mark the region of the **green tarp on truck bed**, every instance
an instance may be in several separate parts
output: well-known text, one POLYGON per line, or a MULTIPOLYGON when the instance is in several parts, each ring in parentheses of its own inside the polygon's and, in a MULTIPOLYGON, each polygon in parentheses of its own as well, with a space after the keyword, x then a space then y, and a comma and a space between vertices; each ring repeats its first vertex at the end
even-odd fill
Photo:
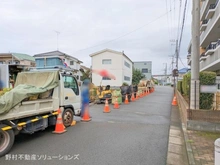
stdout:
POLYGON ((10 91, 5 93, 4 95, 0 96, 0 115, 8 112, 14 107, 25 99, 35 95, 38 94, 43 93, 54 88, 58 86, 59 82, 59 71, 32 71, 28 72, 23 72, 19 73, 16 80, 15 87, 10 91))

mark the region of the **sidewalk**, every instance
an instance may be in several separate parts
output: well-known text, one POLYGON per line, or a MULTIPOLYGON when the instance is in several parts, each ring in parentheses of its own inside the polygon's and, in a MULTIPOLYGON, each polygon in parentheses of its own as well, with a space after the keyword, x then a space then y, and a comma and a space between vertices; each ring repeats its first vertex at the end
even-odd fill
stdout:
POLYGON ((169 136, 168 150, 167 157, 167 165, 189 165, 188 162, 187 153, 185 145, 184 136, 183 134, 181 120, 179 111, 177 107, 178 106, 172 106, 171 115, 171 120, 169 136))
POLYGON ((214 165, 214 141, 218 138, 220 137, 220 133, 214 133, 202 132, 198 131, 186 130, 184 124, 181 123, 181 120, 179 111, 177 106, 172 106, 171 117, 171 121, 169 142, 167 158, 167 165, 171 165, 175 164, 176 165, 180 164, 185 165, 214 165))

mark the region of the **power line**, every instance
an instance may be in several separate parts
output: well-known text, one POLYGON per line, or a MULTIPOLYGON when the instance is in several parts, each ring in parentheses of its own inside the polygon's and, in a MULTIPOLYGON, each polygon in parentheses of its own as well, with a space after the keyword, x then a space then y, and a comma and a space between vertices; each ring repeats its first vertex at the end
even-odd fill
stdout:
POLYGON ((182 25, 181 32, 181 33, 179 41, 179 53, 180 51, 181 44, 183 32, 185 21, 186 14, 187 0, 185 2, 184 10, 183 17, 182 25))
POLYGON ((166 15, 170 12, 172 11, 169 11, 167 12, 151 21, 152 22, 149 22, 145 24, 140 27, 129 32, 124 34, 125 35, 122 35, 116 38, 100 44, 95 45, 82 49, 81 49, 77 51, 73 53, 75 53, 85 50, 96 47, 102 45, 110 43, 115 41, 126 36, 139 30, 145 27, 154 22, 155 22, 166 15))
POLYGON ((179 57, 180 60, 182 64, 185 68, 187 68, 182 61, 183 60, 179 57))
POLYGON ((179 13, 179 17, 178 21, 179 19, 178 23, 177 36, 177 40, 178 40, 180 28, 180 22, 181 18, 180 20, 181 16, 181 10, 182 4, 182 0, 180 0, 179 13))

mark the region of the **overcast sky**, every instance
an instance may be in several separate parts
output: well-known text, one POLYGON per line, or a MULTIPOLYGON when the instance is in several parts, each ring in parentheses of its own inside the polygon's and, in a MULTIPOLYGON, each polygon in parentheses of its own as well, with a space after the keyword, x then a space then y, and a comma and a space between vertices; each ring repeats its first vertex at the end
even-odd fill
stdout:
MULTIPOLYGON (((0 0, 0 53, 14 52, 21 53, 25 53, 30 55, 57 50, 57 35, 56 31, 60 32, 58 39, 59 50, 83 61, 83 65, 90 67, 91 63, 91 59, 89 55, 97 51, 107 48, 118 51, 122 51, 133 61, 152 61, 152 74, 160 74, 164 73, 165 63, 167 63, 168 72, 171 70, 171 57, 175 52, 175 47, 170 40, 176 40, 179 18, 179 0, 0 0)), ((183 64, 179 61, 179 70, 187 65, 187 48, 189 44, 191 36, 191 4, 188 4, 180 54, 183 64)), ((180 24, 182 24, 182 16, 185 0, 182 0, 182 4, 180 24)))

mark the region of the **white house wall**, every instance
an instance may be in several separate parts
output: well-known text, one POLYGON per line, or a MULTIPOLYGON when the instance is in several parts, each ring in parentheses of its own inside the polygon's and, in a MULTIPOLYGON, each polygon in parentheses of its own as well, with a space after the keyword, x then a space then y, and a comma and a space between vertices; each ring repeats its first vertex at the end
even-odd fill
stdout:
POLYGON ((131 61, 129 60, 124 56, 122 56, 122 67, 123 65, 122 69, 123 67, 122 83, 124 82, 129 84, 130 86, 132 83, 132 71, 133 65, 131 61), (126 76, 130 78, 130 80, 126 80, 125 81, 124 76, 126 76), (125 66, 125 62, 124 64, 125 60, 130 66, 130 67, 125 66))
MULTIPOLYGON (((92 82, 95 84, 93 85, 99 86, 100 84, 104 86, 108 85, 113 86, 121 86, 123 82, 124 82, 122 78, 123 76, 123 67, 122 63, 125 63, 123 62, 122 61, 122 55, 106 51, 107 52, 104 52, 94 56, 92 56, 92 69, 96 69, 98 70, 105 69, 109 71, 111 73, 116 77, 116 80, 102 80, 102 78, 101 76, 94 73, 92 75, 92 82), (102 60, 105 59, 112 59, 111 64, 102 64, 102 60)), ((125 72, 128 72, 126 71, 128 70, 124 69, 125 72)), ((125 73, 129 75, 131 74, 125 73)))

